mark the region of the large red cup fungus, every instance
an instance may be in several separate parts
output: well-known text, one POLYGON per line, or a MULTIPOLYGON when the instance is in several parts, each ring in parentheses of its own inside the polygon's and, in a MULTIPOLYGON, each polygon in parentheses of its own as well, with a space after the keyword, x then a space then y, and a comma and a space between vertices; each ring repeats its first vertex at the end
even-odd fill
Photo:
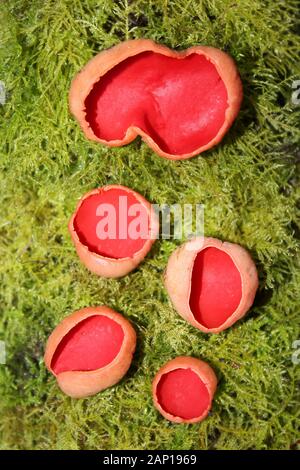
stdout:
POLYGON ((75 312, 67 317, 54 329, 47 342, 44 360, 47 368, 54 375, 61 390, 68 395, 74 398, 82 398, 93 395, 119 382, 129 369, 136 344, 136 334, 130 323, 120 314, 105 306, 84 308, 75 312))
POLYGON ((213 398, 217 385, 217 378, 212 368, 206 363, 198 359, 190 357, 180 356, 166 363, 157 373, 153 381, 152 390, 154 405, 165 418, 176 423, 195 423, 204 420, 211 408, 213 398))
POLYGON ((138 193, 124 186, 118 185, 111 185, 93 190, 84 195, 79 202, 75 212, 72 216, 69 223, 69 231, 79 257, 85 266, 91 271, 99 276, 115 278, 123 276, 133 270, 145 257, 157 237, 159 226, 158 218, 150 203, 138 193))
POLYGON ((190 158, 210 148, 219 143, 234 121, 239 111, 242 98, 242 85, 236 65, 230 56, 216 48, 204 46, 195 46, 181 52, 175 51, 146 39, 127 41, 100 53, 88 62, 72 83, 69 96, 70 110, 79 123, 87 138, 111 146, 122 146, 129 143, 139 135, 158 155, 173 160, 190 158))
POLYGON ((195 238, 176 249, 170 256, 165 274, 165 285, 174 307, 181 316, 194 326, 204 332, 211 333, 217 333, 229 327, 246 314, 253 302, 258 286, 258 279, 256 267, 249 253, 239 245, 221 241, 213 238, 195 238))

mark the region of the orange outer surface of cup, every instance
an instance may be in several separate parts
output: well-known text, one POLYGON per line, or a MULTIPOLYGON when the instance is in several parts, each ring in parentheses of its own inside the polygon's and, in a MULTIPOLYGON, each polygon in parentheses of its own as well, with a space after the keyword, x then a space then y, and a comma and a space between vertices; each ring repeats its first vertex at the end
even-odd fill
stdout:
POLYGON ((107 278, 118 278, 124 276, 136 268, 145 257, 150 250, 155 240, 156 240, 159 229, 159 221, 151 204, 143 197, 138 193, 127 187, 120 185, 108 185, 101 188, 92 190, 85 194, 80 200, 74 213, 69 221, 68 228, 70 234, 78 255, 83 264, 92 272, 97 275, 107 278), (122 189, 133 194, 140 204, 141 204, 146 208, 149 215, 150 227, 150 234, 149 239, 145 240, 143 247, 131 257, 121 258, 116 259, 103 256, 89 250, 88 246, 82 243, 79 238, 74 226, 74 220, 79 209, 83 201, 90 196, 104 190, 109 190, 112 189, 122 189))
POLYGON ((44 359, 46 367, 56 378, 59 388, 66 394, 74 398, 84 398, 95 394, 119 382, 126 373, 130 366, 136 345, 136 333, 129 321, 125 319, 122 315, 105 306, 88 307, 74 312, 63 320, 53 331, 47 341, 44 359), (122 327, 124 334, 123 342, 119 352, 112 362, 99 369, 90 371, 67 371, 55 374, 51 367, 51 362, 54 354, 61 341, 68 332, 79 323, 87 318, 96 315, 106 316, 117 323, 122 327))
POLYGON ((218 333, 228 328, 245 315, 253 303, 258 286, 258 277, 256 267, 248 251, 239 245, 219 240, 214 238, 205 238, 196 238, 185 243, 175 250, 170 256, 164 277, 165 286, 174 307, 179 314, 193 326, 206 333, 218 333), (198 253, 208 247, 214 247, 223 251, 230 256, 241 276, 242 292, 240 303, 237 308, 227 320, 220 326, 216 328, 208 328, 200 324, 195 318, 191 310, 189 301, 191 290, 191 284, 194 261, 198 253))
POLYGON ((166 363, 156 374, 152 384, 152 392, 154 405, 161 414, 168 420, 177 423, 195 423, 204 420, 207 416, 211 408, 212 402, 217 386, 217 378, 215 373, 211 367, 204 361, 188 356, 180 356, 166 363), (210 398, 210 402, 208 407, 201 416, 190 419, 185 419, 171 414, 165 411, 158 402, 157 392, 156 394, 158 383, 163 375, 177 369, 190 369, 198 375, 202 382, 206 385, 210 398))
POLYGON ((89 61, 73 80, 69 94, 69 103, 70 111, 79 123, 86 137, 91 140, 96 141, 111 147, 116 147, 125 145, 133 141, 139 134, 153 151, 160 156, 168 159, 175 160, 187 159, 206 151, 220 142, 234 121, 239 111, 243 95, 241 79, 234 61, 228 54, 216 48, 207 46, 194 46, 184 51, 174 51, 163 45, 154 42, 148 39, 137 39, 123 42, 107 50, 101 52, 89 61), (86 119, 85 104, 85 100, 96 82, 109 71, 117 65, 128 58, 147 51, 150 51, 174 58, 183 58, 195 53, 205 56, 215 67, 225 86, 228 96, 228 106, 225 113, 224 123, 216 135, 211 141, 192 152, 180 155, 174 155, 163 151, 155 141, 140 128, 133 126, 128 128, 123 139, 119 140, 108 141, 98 138, 94 133, 86 119))

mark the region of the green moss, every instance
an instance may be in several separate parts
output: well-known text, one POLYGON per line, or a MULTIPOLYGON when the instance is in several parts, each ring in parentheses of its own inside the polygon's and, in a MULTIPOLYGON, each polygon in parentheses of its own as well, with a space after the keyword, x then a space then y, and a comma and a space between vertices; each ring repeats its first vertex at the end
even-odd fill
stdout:
POLYGON ((292 363, 293 341, 299 338, 299 273, 298 254, 299 214, 296 209, 299 196, 297 165, 299 161, 299 108, 291 103, 292 81, 300 77, 297 66, 299 41, 296 32, 297 1, 253 0, 160 1, 62 0, 9 0, 0 4, 0 78, 7 87, 7 103, 0 107, 1 220, 0 225, 0 254, 1 298, 0 339, 6 341, 7 365, 0 365, 0 423, 2 448, 83 449, 289 449, 299 437, 299 412, 297 390, 300 366, 292 363), (108 149, 87 141, 68 111, 67 96, 72 77, 96 53, 125 39, 147 37, 173 47, 183 48, 200 43, 213 45, 229 52, 239 65, 246 95, 239 118, 220 146, 190 161, 172 162, 160 158, 138 140, 123 149, 108 149), (205 203, 205 234, 240 243, 251 251, 259 267, 261 283, 256 302, 248 316, 229 330, 217 336, 205 336, 180 319, 171 306, 162 284, 162 274, 169 256, 176 244, 171 241, 158 241, 144 263, 135 272, 120 280, 104 280, 89 274, 79 262, 67 232, 67 223, 78 198, 87 190, 106 183, 125 184, 137 190, 153 202, 205 203), (68 314, 81 307, 104 303, 121 312, 133 322, 139 337, 138 351, 130 372, 120 384, 90 399, 75 401, 62 395, 51 376, 45 370, 42 358, 45 341, 53 327, 68 314), (197 425, 174 425, 162 419, 151 405, 150 380, 162 363, 179 354, 193 355, 209 361, 216 369, 220 382, 212 413, 206 421, 197 425))

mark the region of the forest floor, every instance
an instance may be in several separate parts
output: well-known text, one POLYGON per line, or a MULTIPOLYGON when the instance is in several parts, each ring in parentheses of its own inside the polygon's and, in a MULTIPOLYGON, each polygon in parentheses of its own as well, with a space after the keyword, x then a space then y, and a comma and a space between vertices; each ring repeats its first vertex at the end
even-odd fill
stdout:
POLYGON ((299 37, 297 33, 297 1, 221 0, 138 0, 134 1, 88 0, 9 0, 0 4, 0 79, 6 91, 0 107, 0 190, 1 204, 0 239, 1 266, 0 339, 6 343, 6 364, 0 365, 0 446, 4 449, 285 449, 297 447, 299 415, 299 365, 295 341, 300 338, 299 295, 299 214, 296 209, 299 198, 299 118, 295 82, 300 79, 299 60, 299 37), (173 162, 159 157, 138 138, 126 147, 110 149, 87 140, 68 110, 68 92, 72 78, 93 55, 124 40, 145 37, 179 50, 198 44, 215 46, 229 53, 235 60, 240 71, 245 94, 239 118, 219 146, 190 160, 173 162), (220 335, 205 335, 182 320, 173 309, 163 285, 162 276, 169 256, 179 241, 158 240, 144 262, 131 274, 118 280, 103 279, 90 274, 78 260, 67 230, 67 224, 79 198, 89 189, 113 183, 129 186, 154 203, 205 204, 205 235, 239 243, 250 251, 258 267, 260 286, 253 308, 245 318, 220 335), (44 366, 43 355, 46 340, 55 325, 74 310, 87 306, 106 304, 125 315, 133 323, 138 335, 138 348, 130 371, 119 384, 89 399, 75 400, 63 395, 44 366), (191 355, 208 361, 218 374, 219 384, 211 413, 204 422, 193 425, 177 425, 164 420, 152 406, 151 381, 161 364, 178 355, 191 355))

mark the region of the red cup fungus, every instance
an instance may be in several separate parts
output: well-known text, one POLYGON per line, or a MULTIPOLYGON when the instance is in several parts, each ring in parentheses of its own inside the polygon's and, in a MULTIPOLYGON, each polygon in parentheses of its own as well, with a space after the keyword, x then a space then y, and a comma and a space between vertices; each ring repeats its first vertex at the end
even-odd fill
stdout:
POLYGON ((133 270, 142 261, 149 251, 157 236, 159 229, 159 221, 151 204, 138 193, 124 186, 118 185, 111 185, 93 190, 84 195, 79 202, 75 212, 72 216, 69 223, 69 231, 79 257, 85 266, 92 272, 100 276, 114 278, 123 276, 133 270))
POLYGON ((61 390, 68 395, 74 398, 82 398, 93 395, 119 382, 129 369, 136 344, 136 334, 130 323, 120 314, 105 306, 84 308, 69 315, 54 329, 47 342, 44 359, 47 369, 54 375, 61 390))
POLYGON ((195 423, 201 421, 206 418, 211 408, 213 398, 217 385, 217 378, 212 368, 206 363, 198 359, 191 357, 180 356, 166 363, 157 373, 153 381, 152 390, 154 405, 165 418, 176 423, 195 423))
POLYGON ((249 253, 239 245, 227 242, 223 242, 214 238, 195 238, 182 245, 173 252, 169 259, 165 275, 165 285, 174 307, 181 316, 195 327, 206 333, 217 333, 229 327, 245 315, 253 303, 258 286, 258 277, 255 265, 249 253))
POLYGON ((70 110, 79 123, 86 137, 112 147, 128 144, 139 135, 160 156, 174 160, 190 158, 218 144, 230 127, 238 114, 242 98, 242 85, 236 65, 230 56, 216 48, 204 46, 195 46, 181 52, 175 51, 147 39, 138 39, 126 41, 100 53, 90 60, 72 82, 69 97, 70 110))

